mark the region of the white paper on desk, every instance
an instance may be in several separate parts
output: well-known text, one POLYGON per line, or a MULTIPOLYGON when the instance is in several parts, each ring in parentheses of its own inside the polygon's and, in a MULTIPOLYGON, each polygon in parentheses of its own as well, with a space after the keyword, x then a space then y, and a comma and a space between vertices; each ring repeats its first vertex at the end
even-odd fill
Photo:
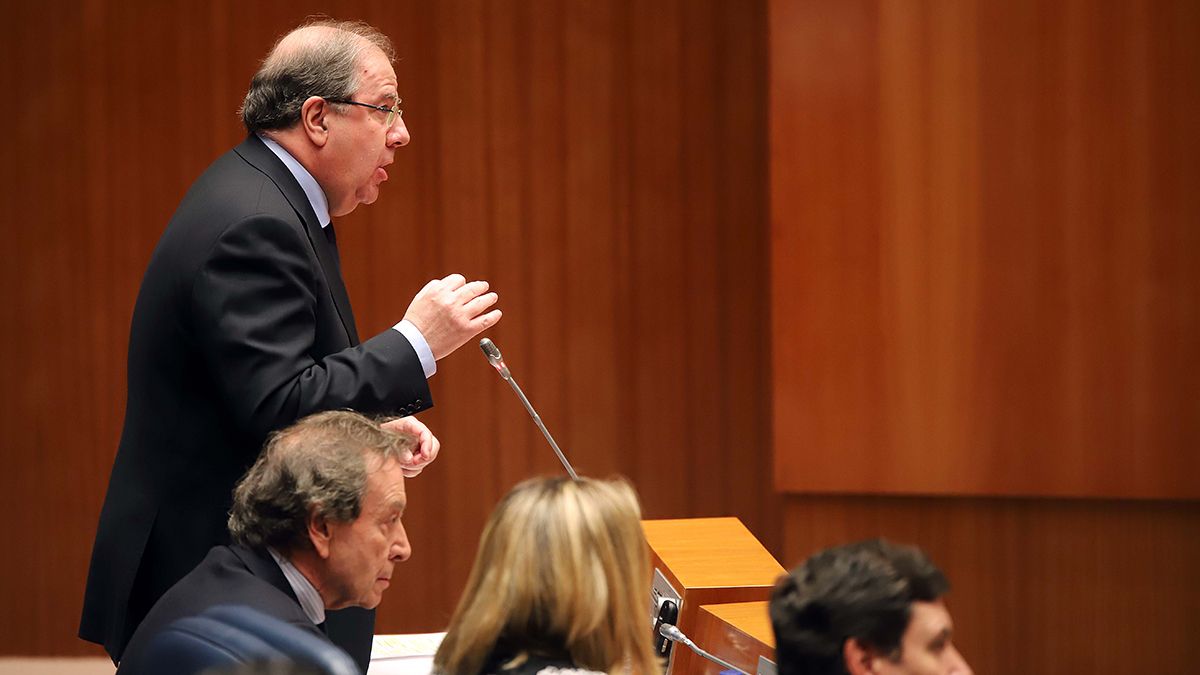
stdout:
POLYGON ((446 632, 437 633, 380 635, 373 636, 372 660, 419 657, 433 657, 446 632))

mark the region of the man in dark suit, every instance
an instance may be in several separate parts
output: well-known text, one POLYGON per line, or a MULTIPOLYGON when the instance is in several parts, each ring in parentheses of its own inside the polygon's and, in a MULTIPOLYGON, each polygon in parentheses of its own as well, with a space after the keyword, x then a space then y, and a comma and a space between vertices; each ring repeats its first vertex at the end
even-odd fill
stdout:
POLYGON ((132 675, 149 672, 142 659, 154 636, 177 619, 196 615, 218 605, 246 606, 295 625, 325 640, 325 610, 348 606, 377 607, 397 563, 406 560, 412 552, 401 519, 407 504, 401 459, 416 446, 411 436, 391 432, 357 413, 337 411, 315 414, 275 435, 250 471, 238 484, 228 525, 235 544, 213 547, 201 563, 161 597, 135 632, 120 663, 119 674, 132 675))
MULTIPOLYGON (((226 542, 225 520, 234 483, 256 459, 267 435, 313 412, 348 408, 374 414, 411 415, 432 405, 426 378, 434 373, 437 361, 501 318, 486 281, 470 282, 456 274, 430 282, 416 295, 397 326, 360 343, 340 270, 332 220, 376 199, 396 149, 408 143, 388 39, 365 24, 320 21, 292 31, 276 44, 253 79, 242 110, 249 138, 214 163, 191 187, 166 229, 150 260, 134 310, 128 358, 128 395, 124 427, 94 545, 79 636, 103 645, 116 662, 142 617, 166 590, 198 564, 212 546, 226 542)), ((354 610, 329 616, 329 634, 366 668, 374 614, 354 610)), ((405 475, 413 476, 438 453, 438 442, 423 424, 407 416, 393 425, 419 436, 419 445, 404 462, 405 475)))

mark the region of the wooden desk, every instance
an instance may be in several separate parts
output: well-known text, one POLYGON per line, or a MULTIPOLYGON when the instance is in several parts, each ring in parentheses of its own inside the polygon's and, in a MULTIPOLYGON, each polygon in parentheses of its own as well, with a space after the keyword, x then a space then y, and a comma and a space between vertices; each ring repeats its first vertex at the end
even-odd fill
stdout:
MULTIPOLYGON (((764 601, 704 605, 700 607, 695 628, 691 637, 701 647, 749 673, 755 673, 760 655, 775 661, 773 632, 768 615, 768 602, 764 601)), ((703 659, 695 658, 691 664, 690 673, 716 674, 722 670, 718 665, 703 659)))
MULTIPOLYGON (((651 549, 653 566, 661 572, 683 598, 677 626, 700 646, 724 659, 726 654, 715 650, 696 634, 702 606, 760 602, 765 604, 776 580, 786 571, 736 517, 668 520, 646 520, 641 523, 651 549)), ((705 661, 686 648, 676 645, 670 675, 684 675, 703 671, 705 661)), ((731 615, 738 623, 731 624, 738 630, 746 629, 746 635, 762 635, 762 621, 751 620, 753 627, 742 625, 741 620, 753 614, 753 609, 743 609, 743 615, 731 615)), ((724 610, 716 610, 712 617, 725 616, 724 610)))

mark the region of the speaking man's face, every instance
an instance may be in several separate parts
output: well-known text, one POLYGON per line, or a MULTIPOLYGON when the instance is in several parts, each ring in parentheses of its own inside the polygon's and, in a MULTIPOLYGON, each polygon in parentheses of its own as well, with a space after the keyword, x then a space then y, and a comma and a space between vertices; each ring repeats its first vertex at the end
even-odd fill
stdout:
MULTIPOLYGON (((372 204, 378 197, 381 183, 388 179, 387 166, 393 162, 395 150, 409 142, 410 136, 401 115, 394 115, 391 124, 387 123, 389 115, 383 111, 356 105, 342 105, 326 117, 329 128, 328 147, 322 150, 322 185, 329 203, 330 215, 337 217, 350 213, 360 204, 372 204)), ((390 108, 400 103, 396 75, 386 56, 379 49, 372 47, 362 54, 357 65, 358 88, 351 98, 355 102, 390 108)))

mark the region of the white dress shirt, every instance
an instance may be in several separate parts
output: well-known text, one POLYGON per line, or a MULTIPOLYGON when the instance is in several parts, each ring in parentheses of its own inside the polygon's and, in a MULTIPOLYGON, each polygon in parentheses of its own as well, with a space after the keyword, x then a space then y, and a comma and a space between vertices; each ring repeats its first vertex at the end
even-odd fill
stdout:
POLYGON ((315 588, 307 578, 287 559, 272 548, 268 547, 268 551, 280 568, 296 596, 305 614, 317 626, 325 621, 325 611, 324 602, 315 588))

